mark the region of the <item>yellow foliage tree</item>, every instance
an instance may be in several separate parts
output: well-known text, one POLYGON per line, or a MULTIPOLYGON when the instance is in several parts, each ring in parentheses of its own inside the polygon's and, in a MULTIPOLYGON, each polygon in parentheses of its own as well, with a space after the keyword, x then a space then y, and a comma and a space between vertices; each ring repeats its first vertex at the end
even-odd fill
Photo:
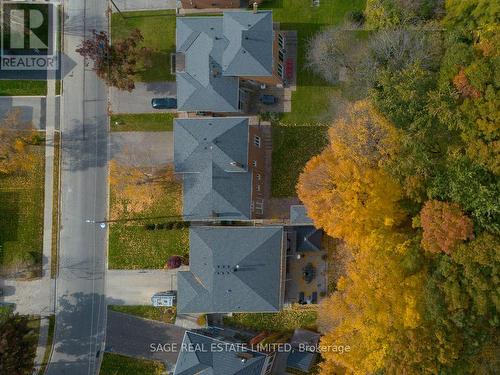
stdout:
POLYGON ((422 324, 422 312, 418 309, 422 296, 423 274, 419 273, 408 276, 401 264, 401 259, 407 255, 412 243, 400 234, 393 234, 383 229, 364 237, 359 243, 359 249, 349 267, 347 276, 341 279, 337 286, 337 291, 321 304, 319 314, 321 327, 326 331, 321 344, 331 348, 338 346, 349 346, 350 350, 342 353, 333 349, 328 350, 323 353, 324 362, 321 363, 322 374, 333 374, 339 366, 346 369, 347 373, 360 374, 374 373, 378 370, 386 368, 391 352, 408 330, 413 330, 422 324))
POLYGON ((405 218, 405 212, 399 207, 398 202, 403 196, 399 184, 382 168, 397 151, 397 130, 366 101, 361 101, 351 105, 345 116, 334 123, 329 131, 330 144, 321 154, 311 159, 306 165, 297 185, 298 196, 308 208, 308 213, 318 227, 322 227, 329 235, 342 239, 355 246, 363 236, 382 226, 395 226, 405 218))
POLYGON ((5 175, 17 172, 28 172, 33 170, 36 159, 35 155, 30 152, 28 145, 34 141, 36 134, 31 124, 22 122, 19 118, 20 114, 20 110, 13 110, 8 113, 3 120, 0 121, 0 175, 5 175))

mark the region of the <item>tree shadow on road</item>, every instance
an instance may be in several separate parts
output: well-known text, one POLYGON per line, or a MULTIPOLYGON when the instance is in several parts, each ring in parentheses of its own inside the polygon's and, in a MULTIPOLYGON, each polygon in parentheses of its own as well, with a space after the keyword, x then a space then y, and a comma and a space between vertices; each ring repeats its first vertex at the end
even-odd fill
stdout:
MULTIPOLYGON (((48 374, 57 374, 73 372, 77 374, 86 373, 88 368, 93 369, 88 373, 96 373, 95 369, 104 351, 105 318, 106 312, 105 295, 98 293, 83 293, 79 292, 71 295, 66 295, 59 298, 56 314, 56 323, 53 352, 50 364, 48 368, 48 374)), ((120 300, 111 301, 116 304, 124 303, 120 300)))
POLYGON ((109 158, 108 153, 108 148, 107 115, 96 116, 83 123, 80 121, 74 120, 70 131, 63 131, 62 136, 62 169, 66 171, 84 171, 89 169, 102 167, 106 166, 109 158))

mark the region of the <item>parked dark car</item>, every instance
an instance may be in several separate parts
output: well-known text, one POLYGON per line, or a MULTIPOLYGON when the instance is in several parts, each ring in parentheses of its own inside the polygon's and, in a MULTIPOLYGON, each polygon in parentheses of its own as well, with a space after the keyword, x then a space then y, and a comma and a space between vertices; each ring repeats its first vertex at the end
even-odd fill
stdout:
POLYGON ((167 97, 165 98, 154 98, 151 100, 151 104, 154 109, 173 109, 177 108, 177 99, 172 97, 167 97))
POLYGON ((278 102, 278 98, 272 95, 266 94, 262 94, 259 99, 261 103, 265 104, 266 105, 272 105, 277 103, 278 102))

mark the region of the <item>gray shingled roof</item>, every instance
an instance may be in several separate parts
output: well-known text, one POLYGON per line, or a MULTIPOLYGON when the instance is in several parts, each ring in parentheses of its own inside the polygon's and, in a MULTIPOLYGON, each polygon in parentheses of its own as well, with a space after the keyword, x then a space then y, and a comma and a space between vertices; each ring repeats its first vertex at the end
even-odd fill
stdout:
POLYGON ((245 350, 242 346, 229 344, 201 334, 188 331, 185 334, 174 372, 174 375, 196 375, 200 374, 207 375, 260 375, 267 358, 264 354, 255 351, 245 350), (242 361, 241 353, 247 353, 252 355, 252 357, 242 361))
POLYGON ((297 328, 294 332, 291 342, 292 350, 289 355, 287 361, 287 366, 294 369, 297 369, 306 373, 310 371, 312 366, 314 363, 317 356, 316 352, 311 352, 303 350, 299 350, 299 344, 305 344, 309 347, 316 346, 318 345, 320 339, 320 335, 318 333, 310 331, 303 329, 297 328))
POLYGON ((229 43, 222 33, 222 17, 178 17, 176 21, 176 51, 185 54, 185 71, 176 73, 178 111, 205 111, 238 112, 239 90, 239 81, 237 77, 222 76, 222 54, 229 43))
POLYGON ((183 213, 186 219, 193 220, 207 220, 215 218, 229 220, 241 220, 250 218, 251 192, 252 176, 248 169, 248 118, 230 117, 220 118, 178 119, 174 120, 174 159, 175 171, 183 174, 183 213))
POLYGON ((179 313, 220 312, 271 312, 280 311, 282 304, 282 280, 281 276, 282 258, 282 243, 283 231, 282 227, 191 227, 190 232, 190 270, 178 272, 178 297, 177 308, 179 313))
POLYGON ((183 111, 239 112, 239 76, 272 76, 273 46, 272 13, 268 11, 250 12, 240 11, 238 12, 224 12, 223 16, 217 17, 178 17, 176 23, 176 53, 184 53, 185 64, 184 72, 176 72, 178 110, 183 111))
POLYGON ((297 243, 297 251, 300 252, 317 251, 321 251, 322 245, 323 230, 318 229, 311 225, 307 226, 299 226, 293 227, 295 231, 296 235, 297 243))
POLYGON ((224 35, 229 39, 229 44, 223 53, 223 74, 227 76, 271 76, 273 72, 273 36, 272 11, 260 11, 256 13, 245 11, 238 12, 225 12, 223 18, 223 27, 224 35))

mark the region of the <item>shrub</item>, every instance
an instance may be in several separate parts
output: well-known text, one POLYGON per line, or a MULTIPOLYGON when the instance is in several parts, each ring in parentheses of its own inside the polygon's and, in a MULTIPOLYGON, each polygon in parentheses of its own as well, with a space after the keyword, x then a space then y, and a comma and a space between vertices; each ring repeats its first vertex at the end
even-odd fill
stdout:
POLYGON ((182 265, 183 261, 182 262, 182 257, 175 255, 173 256, 171 256, 168 260, 166 266, 167 269, 174 269, 178 268, 182 265))

